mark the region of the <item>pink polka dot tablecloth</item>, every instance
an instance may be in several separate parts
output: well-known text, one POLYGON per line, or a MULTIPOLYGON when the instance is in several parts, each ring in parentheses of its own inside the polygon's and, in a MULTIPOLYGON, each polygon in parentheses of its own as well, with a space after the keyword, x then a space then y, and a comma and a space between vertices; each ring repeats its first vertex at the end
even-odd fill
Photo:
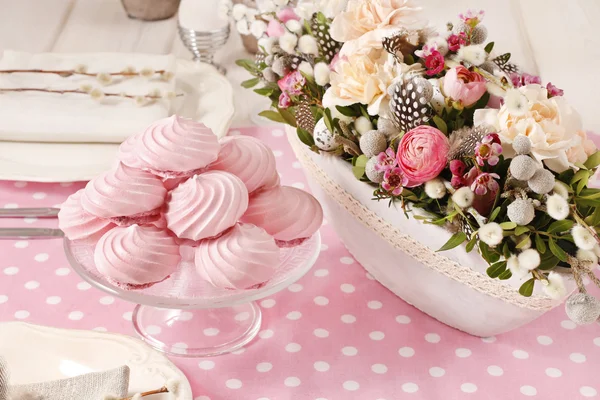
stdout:
MULTIPOLYGON (((285 290, 261 301, 263 324, 257 339, 240 352, 207 359, 171 358, 190 379, 195 400, 303 400, 490 399, 497 400, 534 398, 564 400, 600 398, 600 324, 578 327, 567 318, 561 306, 525 327, 497 337, 477 338, 447 327, 402 301, 371 278, 345 249, 329 224, 322 226, 322 249, 319 260, 306 276, 285 290)), ((133 305, 92 288, 69 268, 60 240, 0 241, 0 321, 18 320, 64 328, 91 329, 135 335, 131 322, 133 305)), ((84 184, 47 184, 0 181, 0 207, 45 207, 59 204, 84 184)), ((281 128, 251 128, 231 132, 257 136, 269 144, 275 153, 283 184, 305 189, 306 181, 281 128)), ((42 227, 57 225, 52 219, 0 220, 0 227, 17 226, 42 227)))

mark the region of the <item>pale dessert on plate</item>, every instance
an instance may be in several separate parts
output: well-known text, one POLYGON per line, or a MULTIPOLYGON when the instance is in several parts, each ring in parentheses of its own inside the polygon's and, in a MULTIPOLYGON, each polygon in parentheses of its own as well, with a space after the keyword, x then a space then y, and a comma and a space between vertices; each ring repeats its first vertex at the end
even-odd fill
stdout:
POLYGON ((107 232, 117 226, 108 220, 97 217, 83 210, 80 199, 83 193, 83 189, 73 194, 65 201, 61 207, 58 215, 59 223, 59 228, 64 232, 66 236, 72 240, 76 240, 96 242, 107 232))

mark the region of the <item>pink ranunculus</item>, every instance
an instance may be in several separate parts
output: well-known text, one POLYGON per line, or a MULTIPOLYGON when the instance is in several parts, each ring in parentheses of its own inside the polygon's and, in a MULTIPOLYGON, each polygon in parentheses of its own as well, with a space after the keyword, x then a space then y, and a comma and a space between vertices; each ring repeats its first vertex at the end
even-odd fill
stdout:
POLYGON ((443 79, 443 91, 445 96, 450 98, 455 101, 461 102, 463 106, 468 107, 476 103, 483 95, 486 91, 486 83, 484 78, 478 73, 469 71, 468 69, 461 65, 459 65, 449 70, 443 79))
POLYGON ((409 183, 404 186, 411 187, 418 186, 437 177, 446 166, 449 149, 449 142, 447 137, 439 130, 431 126, 423 125, 411 130, 404 135, 401 140, 398 147, 397 156, 398 165, 402 170, 409 183))
POLYGON ((447 40, 449 50, 454 52, 458 51, 461 47, 466 45, 467 43, 467 38, 465 32, 461 32, 459 33, 450 35, 447 40))
POLYGON ((290 107, 292 103, 291 100, 290 96, 285 92, 282 92, 279 98, 279 100, 278 107, 284 109, 290 107))
POLYGON ((276 20, 271 20, 268 25, 266 33, 268 37, 278 38, 282 36, 285 32, 285 28, 282 23, 281 23, 276 20))
POLYGON ((439 51, 435 50, 425 58, 425 65, 427 69, 426 73, 430 76, 436 75, 443 71, 445 64, 445 60, 442 54, 439 51))
POLYGON ((306 78, 297 70, 289 73, 278 81, 278 85, 282 92, 287 93, 289 96, 301 94, 306 83, 306 78))
POLYGON ((295 13, 293 8, 289 7, 287 8, 282 9, 276 13, 277 17, 281 22, 285 23, 289 21, 290 20, 295 20, 299 21, 301 18, 295 13))

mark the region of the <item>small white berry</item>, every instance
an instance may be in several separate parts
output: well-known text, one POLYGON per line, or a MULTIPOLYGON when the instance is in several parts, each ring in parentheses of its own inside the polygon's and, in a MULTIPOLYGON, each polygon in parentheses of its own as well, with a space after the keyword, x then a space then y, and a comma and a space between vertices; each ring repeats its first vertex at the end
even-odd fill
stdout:
POLYGON ((548 196, 546 203, 547 212, 553 219, 558 220, 564 220, 569 216, 570 212, 570 208, 568 203, 566 199, 559 194, 555 193, 555 194, 548 196))
POLYGON ((593 250, 597 243, 595 238, 588 229, 580 225, 575 225, 572 229, 572 235, 575 243, 578 248, 586 250, 593 250))
POLYGON ((495 246, 501 243, 503 239, 503 230, 498 223, 493 222, 486 224, 481 227, 478 232, 479 239, 485 243, 490 246, 495 246))
POLYGON ((363 116, 359 116, 354 122, 354 126, 357 132, 361 135, 373 129, 373 125, 368 118, 367 118, 363 116))
POLYGON ((520 267, 524 268, 527 270, 533 270, 539 266, 541 262, 541 258, 539 252, 534 249, 528 249, 521 252, 518 256, 518 260, 520 267))
POLYGON ((452 199, 455 204, 461 208, 465 209, 471 206, 474 200, 474 193, 469 187, 465 186, 465 187, 460 188, 453 194, 452 199))
POLYGON ((446 194, 446 188, 444 183, 440 178, 436 178, 425 183, 425 192, 430 198, 435 199, 439 199, 443 198, 446 194))

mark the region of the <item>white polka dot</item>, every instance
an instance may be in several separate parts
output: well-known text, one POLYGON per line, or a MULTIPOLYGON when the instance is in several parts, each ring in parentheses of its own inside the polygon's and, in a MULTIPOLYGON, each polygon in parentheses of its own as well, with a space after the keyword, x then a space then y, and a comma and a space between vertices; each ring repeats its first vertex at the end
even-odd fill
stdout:
POLYGON ((379 331, 374 331, 370 333, 369 336, 372 340, 379 341, 383 339, 384 339, 385 335, 383 332, 379 331))
POLYGON ((330 369, 330 365, 326 362, 322 361, 318 361, 314 363, 314 369, 319 372, 325 372, 329 370, 330 369))
POLYGON ((354 391, 358 390, 360 386, 358 382, 354 381, 345 381, 342 386, 343 386, 344 389, 350 391, 354 391))
POLYGON ((356 322, 356 317, 353 315, 349 314, 345 314, 341 316, 341 321, 348 324, 356 322))
POLYGON ((410 382, 406 383, 405 382, 402 386, 402 390, 407 393, 414 393, 418 391, 419 389, 418 385, 414 383, 410 382))
POLYGON ((375 373, 380 374, 385 374, 388 370, 387 366, 383 364, 375 364, 371 366, 371 370, 375 373))
POLYGON ((291 285, 288 288, 289 291, 292 292, 296 293, 301 291, 303 290, 303 286, 301 284, 295 283, 291 285))
POLYGON ((9 275, 15 275, 19 272, 19 268, 12 266, 10 267, 8 267, 3 270, 4 274, 9 275))
POLYGON ((490 336, 492 337, 485 337, 480 339, 485 343, 492 343, 496 341, 498 339, 494 336, 490 336))
POLYGON ((40 285, 40 283, 36 281, 29 281, 25 283, 24 287, 29 290, 32 290, 38 288, 40 285))
POLYGON ((62 299, 58 296, 49 296, 51 297, 47 297, 46 302, 47 304, 51 305, 55 305, 60 303, 62 299))
POLYGON ((122 315, 123 319, 130 321, 132 321, 132 312, 130 311, 128 312, 126 312, 122 315))
POLYGON ((545 371, 547 376, 555 378, 563 376, 562 375, 562 371, 556 368, 547 368, 545 371))
POLYGON ((570 360, 576 363, 581 363, 585 362, 587 358, 586 357, 584 354, 578 353, 574 353, 570 354, 570 360))
POLYGON ((351 284, 345 283, 340 286, 341 291, 345 293, 352 293, 355 291, 355 287, 351 284))
POLYGON ((28 311, 24 310, 20 310, 14 313, 14 317, 18 319, 24 319, 28 318, 30 314, 28 311))
POLYGON ((41 200, 47 197, 47 194, 43 192, 37 192, 32 195, 33 199, 40 200, 41 200))
POLYGON ((263 339, 267 339, 273 337, 274 333, 272 330, 268 329, 266 330, 260 331, 258 335, 259 335, 259 337, 263 339))
POLYGON ((36 217, 27 217, 23 219, 24 222, 28 224, 36 223, 35 222, 39 219, 36 217))
POLYGON ((195 400, 211 400, 210 397, 203 395, 195 398, 193 399, 195 400))
POLYGON ((290 186, 300 189, 304 189, 305 187, 305 185, 304 184, 300 182, 295 182, 297 183, 294 183, 290 186))
POLYGON ((290 320, 297 320, 301 318, 302 316, 302 314, 298 311, 292 311, 286 315, 286 318, 290 320))
POLYGON ((529 385, 523 385, 525 386, 521 386, 520 391, 523 395, 528 396, 535 396, 537 393, 537 389, 529 385))
POLYGON ((285 386, 290 387, 298 387, 301 383, 300 379, 296 377, 289 377, 285 379, 284 384, 285 386))
POLYGON ((375 310, 378 309, 382 308, 382 303, 378 301, 369 301, 367 304, 368 308, 375 310))
POLYGON ((273 367, 271 363, 266 362, 262 362, 258 364, 257 363, 256 370, 259 372, 266 372, 270 371, 273 367))
MULTIPOLYGON (((234 317, 235 320, 239 322, 248 320, 250 317, 250 313, 248 312, 243 312, 236 314, 234 317)), ((261 302, 261 306, 263 306, 261 302)))
POLYGON ((105 296, 101 298, 100 297, 99 303, 103 305, 109 305, 113 304, 115 300, 114 297, 110 296, 105 296))
POLYGON ((320 306, 324 306, 328 304, 330 300, 323 296, 318 296, 314 298, 315 305, 316 304, 320 306))
POLYGON ((300 344, 296 343, 290 343, 286 345, 285 350, 288 352, 292 353, 299 352, 301 349, 302 348, 300 344))
POLYGON ((8 301, 8 297, 5 295, 0 295, 0 304, 3 304, 7 302, 8 301))
MULTIPOLYGON (((262 308, 272 308, 276 303, 277 302, 273 299, 264 299, 266 300, 262 300, 260 304, 262 308)), ((249 318, 249 313, 245 312, 248 316, 249 318)))
POLYGON ((477 387, 475 384, 471 383, 463 383, 461 386, 461 391, 465 392, 466 393, 473 393, 477 391, 477 387))
POLYGON ((322 251, 325 251, 329 249, 329 246, 326 244, 322 243, 320 247, 321 252, 322 251))
POLYGON ((226 387, 230 389, 239 389, 242 387, 242 383, 240 380, 236 379, 230 379, 226 381, 226 387))
POLYGON ((355 347, 349 346, 342 348, 342 354, 348 356, 355 356, 357 353, 358 355, 358 351, 355 347))
POLYGON ((210 370, 214 368, 215 366, 215 362, 211 360, 203 360, 198 363, 199 368, 205 370, 210 370))
POLYGON ((529 354, 526 351, 522 350, 514 350, 513 353, 512 353, 515 358, 520 359, 525 359, 529 358, 529 354))
POLYGON ((375 280, 375 279, 370 273, 366 273, 365 275, 367 279, 371 280, 375 280))
POLYGON ((65 267, 61 268, 60 268, 55 271, 55 274, 59 276, 65 276, 69 274, 70 273, 70 269, 65 267))
POLYGON ((553 343, 553 339, 548 336, 540 335, 542 336, 538 336, 537 339, 538 343, 542 345, 549 345, 553 343))
POLYGON ((593 397, 597 395, 597 391, 595 388, 588 386, 582 386, 579 391, 582 396, 587 397, 593 397))
POLYGON ((96 327, 92 329, 93 331, 102 332, 106 332, 108 331, 107 328, 103 327, 96 327))
POLYGON ((440 342, 441 338, 438 334, 433 333, 429 333, 425 335, 425 340, 430 343, 436 343, 440 342))
POLYGON ((178 319, 180 321, 188 321, 192 319, 193 317, 193 313, 188 311, 184 311, 179 314, 178 319))
POLYGON ((68 319, 75 321, 80 320, 82 319, 84 315, 83 312, 79 311, 72 311, 74 312, 70 312, 68 316, 68 319))
POLYGON ((280 137, 284 135, 284 133, 283 131, 279 129, 276 129, 271 132, 271 134, 275 137, 280 137))
POLYGON ((397 315, 395 319, 397 323, 404 324, 409 324, 411 321, 410 317, 409 317, 405 315, 397 315))
POLYGON ((16 181, 15 183, 14 181, 14 186, 18 188, 23 188, 27 186, 27 182, 21 181, 16 181))
POLYGON ((300 169, 302 168, 302 164, 301 166, 300 162, 296 161, 292 163, 292 167, 296 169, 300 169))
POLYGON ((472 353, 471 350, 464 348, 459 348, 455 350, 455 352, 456 356, 460 358, 465 358, 469 357, 472 353))
POLYGON ((494 365, 490 365, 492 366, 488 366, 487 371, 490 375, 495 376, 495 377, 502 376, 504 372, 502 368, 498 366, 494 365))
POLYGON ((340 257, 340 262, 343 264, 349 265, 354 263, 354 259, 350 257, 342 257, 341 259, 340 257))
POLYGON ((14 245, 15 247, 20 249, 27 248, 29 246, 29 242, 27 241, 16 241, 14 245))
POLYGON ((90 289, 91 287, 91 285, 89 283, 85 282, 79 282, 77 285, 77 289, 80 290, 84 291, 90 289))
POLYGON ((65 187, 69 187, 73 185, 73 183, 71 182, 62 182, 61 181, 60 186, 65 187))
POLYGON ((319 277, 324 277, 328 275, 329 274, 329 270, 325 269, 319 269, 314 272, 314 276, 319 277))
POLYGON ((565 329, 572 330, 576 328, 577 327, 576 323, 570 320, 564 320, 559 324, 565 329))
POLYGON ((40 262, 44 262, 48 260, 49 259, 49 255, 46 253, 39 253, 34 257, 35 261, 40 262))
POLYGON ((443 368, 439 367, 433 367, 429 369, 429 374, 433 377, 441 377, 445 375, 445 371, 443 368))
POLYGON ((17 203, 8 203, 4 205, 4 208, 7 209, 15 209, 19 207, 17 203))
POLYGON ((400 355, 407 358, 414 356, 415 352, 415 350, 411 347, 403 347, 398 350, 399 355, 400 355))
POLYGON ((204 335, 207 336, 215 336, 219 334, 219 329, 215 328, 205 328, 203 331, 204 335))
POLYGON ((279 150, 274 150, 273 153, 275 157, 281 157, 283 154, 283 152, 279 150))
POLYGON ((231 352, 231 354, 238 355, 242 354, 244 353, 246 349, 245 348, 241 348, 235 351, 231 352))
POLYGON ((325 330, 327 329, 318 328, 313 331, 313 334, 317 337, 321 338, 325 338, 329 336, 329 331, 325 330))
POLYGON ((593 342, 595 345, 600 347, 600 337, 596 337, 598 338, 594 338, 593 341, 593 342))

